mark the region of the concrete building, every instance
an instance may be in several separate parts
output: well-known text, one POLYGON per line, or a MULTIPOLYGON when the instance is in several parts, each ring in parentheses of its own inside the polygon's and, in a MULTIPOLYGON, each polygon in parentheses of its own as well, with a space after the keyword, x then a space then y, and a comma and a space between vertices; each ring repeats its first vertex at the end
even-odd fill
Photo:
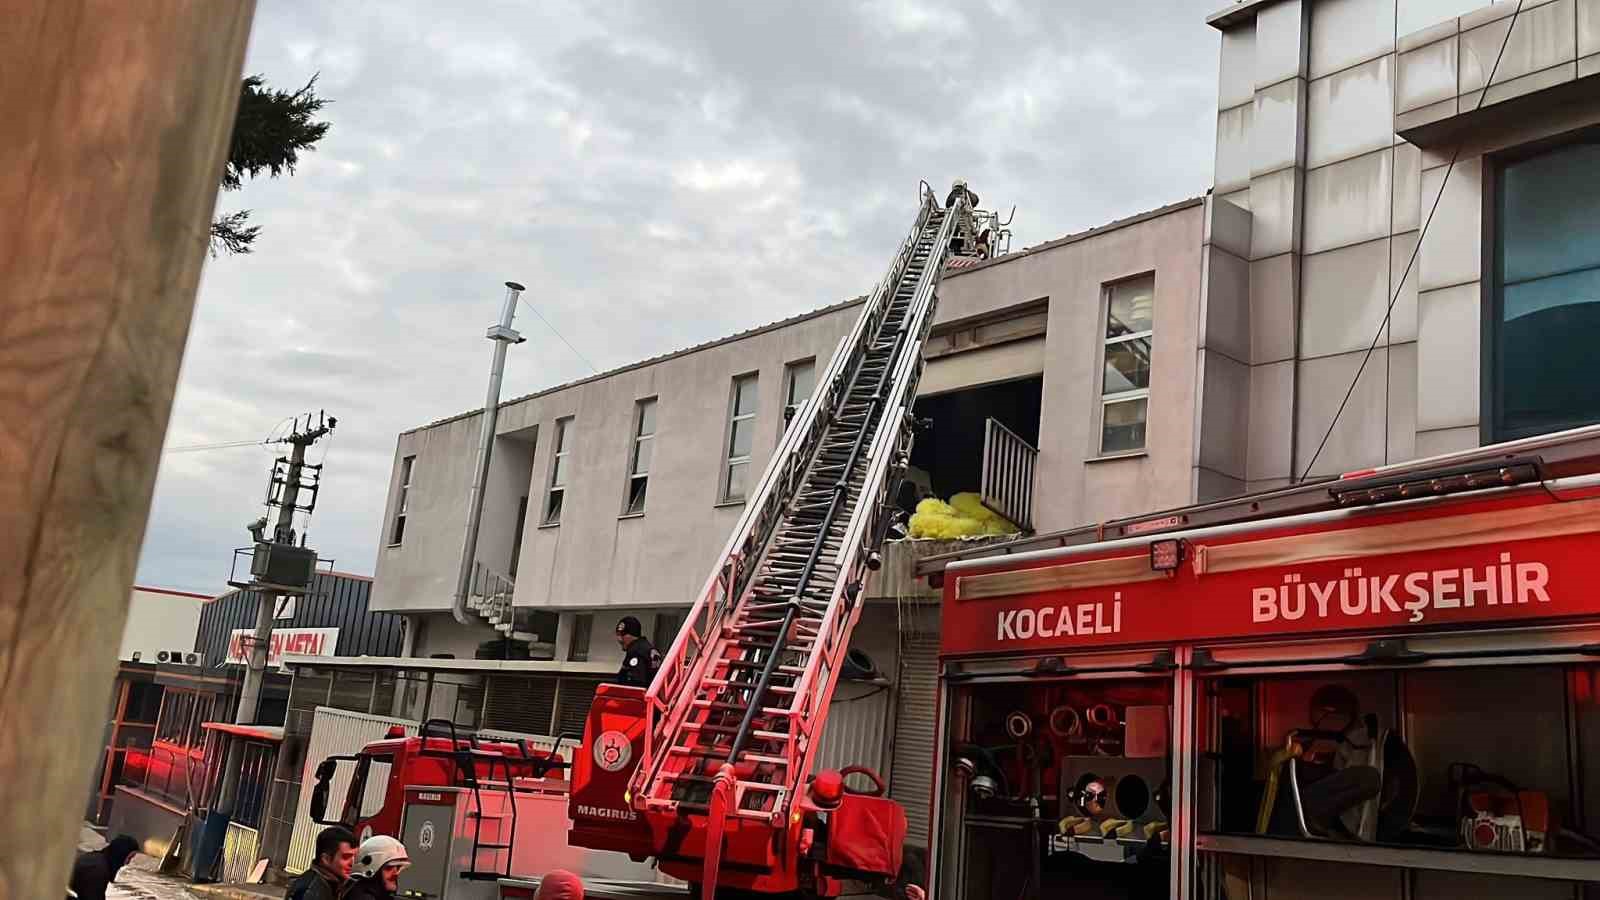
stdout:
POLYGON ((1600 120, 1600 7, 1595 0, 1527 0, 1486 5, 1480 0, 1258 0, 1235 4, 1207 19, 1221 34, 1215 184, 1220 252, 1210 253, 1202 350, 1205 391, 1201 453, 1231 490, 1271 488, 1303 476, 1332 474, 1595 421, 1600 410, 1583 362, 1598 330, 1595 301, 1600 295, 1600 148, 1593 130, 1600 120))
MULTIPOLYGON (((516 655, 531 656, 526 679, 486 678, 481 725, 544 734, 581 726, 595 685, 621 658, 612 632, 620 616, 637 615, 658 644, 670 643, 783 432, 786 409, 801 403, 861 309, 853 300, 511 401, 500 412, 476 561, 497 585, 514 584, 516 655)), ((1030 531, 1193 501, 1202 472, 1195 466, 1196 381, 1195 377, 1205 205, 1195 198, 945 274, 916 411, 933 422, 911 458, 916 481, 939 497, 980 489, 984 467, 986 421, 993 419, 1029 444, 1041 476, 1025 487, 1034 509, 1030 531)), ((373 594, 373 608, 405 614, 414 621, 414 655, 498 656, 505 650, 488 626, 462 627, 449 614, 480 424, 477 412, 403 432, 398 440, 373 594)), ((930 704, 936 608, 919 613, 907 605, 931 599, 911 578, 911 559, 943 544, 911 541, 888 551, 855 640, 897 684, 909 666, 930 704)), ((823 754, 890 767, 899 690, 878 687, 835 707, 835 720, 860 719, 831 730, 823 754)), ((901 747, 926 754, 932 740, 901 747)), ((901 761, 891 765, 907 774, 918 766, 901 761)), ((901 779, 895 792, 917 793, 901 779)))
MULTIPOLYGON (((859 301, 848 302, 512 401, 501 406, 477 561, 513 581, 517 609, 559 613, 559 627, 526 628, 555 660, 614 662, 620 655, 609 636, 618 617, 687 606, 741 512, 744 487, 756 481, 784 427, 784 410, 808 397, 814 371, 827 361, 859 312, 859 301)), ((942 497, 980 485, 984 418, 997 418, 1039 449, 1039 467, 1053 474, 1035 485, 1035 528, 1057 528, 1096 516, 1185 502, 1193 496, 1194 353, 1203 209, 1194 199, 945 275, 918 411, 934 418, 933 435, 920 442, 914 461, 942 497), (1154 322, 1147 397, 1135 389, 1137 412, 1101 402, 1105 307, 1113 291, 1143 292, 1154 322), (1101 420, 1105 407, 1130 423, 1102 453, 1101 420)), ((415 653, 471 656, 492 632, 462 630, 448 616, 480 420, 471 413, 403 433, 399 438, 376 576, 373 608, 417 615, 415 653)))

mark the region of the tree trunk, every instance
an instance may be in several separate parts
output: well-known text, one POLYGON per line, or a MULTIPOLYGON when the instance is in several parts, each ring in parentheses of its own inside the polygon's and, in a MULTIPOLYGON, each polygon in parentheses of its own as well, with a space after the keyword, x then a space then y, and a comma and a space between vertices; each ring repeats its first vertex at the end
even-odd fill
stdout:
POLYGON ((209 231, 209 223, 233 124, 254 0, 0 0, 0 370, 0 900, 63 897, 99 736, 209 231))

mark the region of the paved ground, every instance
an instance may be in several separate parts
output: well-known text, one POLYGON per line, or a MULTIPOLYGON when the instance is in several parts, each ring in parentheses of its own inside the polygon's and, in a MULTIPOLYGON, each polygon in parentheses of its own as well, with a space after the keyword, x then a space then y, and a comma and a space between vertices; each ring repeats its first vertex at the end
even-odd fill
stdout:
MULTIPOLYGON (((156 871, 159 863, 158 859, 140 854, 127 866, 122 869, 107 893, 108 900, 269 900, 283 897, 283 890, 264 886, 230 886, 214 885, 200 886, 189 884, 186 880, 161 875, 156 871)), ((97 850, 107 843, 101 835, 86 826, 80 836, 79 850, 97 850)))

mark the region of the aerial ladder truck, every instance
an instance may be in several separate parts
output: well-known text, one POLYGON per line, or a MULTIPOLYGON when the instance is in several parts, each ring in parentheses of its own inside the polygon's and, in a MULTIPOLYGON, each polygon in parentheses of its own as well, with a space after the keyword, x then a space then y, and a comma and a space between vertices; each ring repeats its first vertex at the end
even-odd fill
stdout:
POLYGON ((879 548, 893 520, 895 489, 909 461, 916 391, 939 284, 953 245, 972 247, 970 195, 960 184, 943 206, 924 182, 915 223, 807 401, 793 419, 649 689, 604 684, 598 691, 571 771, 571 843, 656 859, 661 871, 697 886, 706 900, 723 888, 769 894, 836 895, 843 879, 892 880, 898 873, 907 820, 876 774, 861 768, 813 773, 813 764, 863 599, 864 580, 880 563, 879 548), (846 782, 852 776, 869 779, 870 789, 846 782))
POLYGON ((797 411, 649 689, 601 684, 573 759, 515 738, 459 733, 450 721, 427 722, 415 736, 398 727, 352 756, 329 756, 316 768, 311 819, 405 839, 415 863, 406 876, 412 895, 449 899, 480 897, 500 879, 502 896, 525 896, 518 877, 581 863, 582 850, 617 851, 694 885, 707 900, 719 892, 833 896, 846 879, 882 883, 898 876, 907 819, 876 773, 862 767, 813 773, 813 762, 861 608, 864 583, 896 513, 892 500, 910 456, 915 394, 941 276, 948 262, 980 259, 987 244, 974 236, 982 225, 1004 241, 1006 222, 971 208, 976 199, 959 181, 942 206, 924 181, 915 223, 805 404, 797 411), (563 801, 571 826, 566 842, 555 839, 552 804, 563 801), (343 796, 333 804, 333 780, 343 762, 352 768, 343 796))

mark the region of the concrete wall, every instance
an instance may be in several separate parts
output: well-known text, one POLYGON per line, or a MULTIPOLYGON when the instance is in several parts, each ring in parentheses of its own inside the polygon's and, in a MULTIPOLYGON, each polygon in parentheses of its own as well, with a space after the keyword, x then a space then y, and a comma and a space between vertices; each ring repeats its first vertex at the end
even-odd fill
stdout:
MULTIPOLYGON (((373 610, 448 611, 455 587, 467 515, 468 501, 482 419, 476 413, 399 435, 381 532, 373 601, 373 610), (401 545, 392 543, 403 458, 416 456, 408 498, 407 524, 401 545), (394 597, 407 597, 407 602, 395 604, 394 597)), ((532 486, 532 464, 538 436, 538 426, 509 425, 503 409, 493 452, 478 542, 477 560, 501 575, 509 573, 519 502, 532 486)), ((530 509, 536 505, 535 497, 529 496, 530 509)))
POLYGON ((992 309, 1044 298, 1049 300, 1035 513, 1036 530, 1048 531, 1153 509, 1184 504, 1193 499, 1195 392, 1194 352, 1198 328, 1203 208, 1196 203, 1012 260, 1005 259, 945 280, 940 309, 992 309), (1154 272, 1155 294, 1150 397, 1146 453, 1100 458, 1098 411, 1103 360, 1105 284, 1154 272))
MULTIPOLYGON (((822 369, 859 314, 860 304, 849 303, 508 403, 501 410, 477 558, 494 571, 507 572, 519 499, 529 497, 515 592, 517 605, 574 609, 679 607, 692 602, 744 507, 719 503, 732 380, 750 372, 760 379, 750 482, 752 486, 781 436, 785 367, 810 358, 822 369), (646 510, 639 516, 623 515, 637 400, 656 398, 656 428, 646 510), (542 527, 558 420, 568 416, 568 476, 562 521, 542 527)), ((1035 519, 1040 530, 1189 501, 1194 496, 1194 351, 1197 329, 1203 208, 1194 200, 1066 238, 945 276, 926 377, 944 391, 994 381, 995 365, 967 365, 983 353, 1004 356, 1004 377, 1043 376, 1040 474, 1035 519), (1154 355, 1148 453, 1096 461, 1104 284, 1153 271, 1156 282, 1154 355), (994 322, 1014 314, 1024 327, 994 327, 994 322)), ((399 435, 376 575, 375 608, 413 612, 448 610, 461 543, 480 417, 473 413, 399 435), (403 458, 415 455, 404 543, 390 546, 403 458)), ((427 634, 449 623, 429 617, 415 652, 458 652, 467 648, 427 634)), ((596 622, 591 661, 612 651, 612 619, 596 622)), ((563 659, 570 640, 570 617, 563 617, 556 658, 563 659)))
MULTIPOLYGON (((1245 242, 1234 244, 1249 272, 1230 261, 1209 274, 1208 321, 1234 323, 1240 356, 1207 372, 1203 419, 1240 423, 1244 446, 1202 447, 1243 468, 1244 487, 1263 490, 1305 475, 1331 474, 1479 445, 1481 216, 1486 154, 1600 120, 1600 105, 1590 101, 1494 121, 1461 120, 1475 106, 1516 4, 1462 0, 1284 0, 1221 11, 1210 19, 1221 34, 1215 197, 1251 214, 1245 242), (1456 139, 1427 138, 1414 129, 1454 119, 1466 141, 1447 186, 1443 177, 1456 139), (1415 265, 1406 273, 1421 227, 1443 184, 1446 188, 1415 265), (1213 394, 1212 370, 1224 370, 1220 393, 1213 394), (1329 428, 1353 380, 1349 405, 1329 428), (1390 299, 1396 297, 1389 323, 1380 331, 1390 299), (1376 334, 1377 348, 1360 368, 1376 334)), ((1545 90, 1600 66, 1600 14, 1597 0, 1526 1, 1489 97, 1490 105, 1545 90)))
POLYGON ((182 655, 193 649, 204 604, 212 598, 201 594, 135 586, 132 592, 118 660, 130 661, 134 652, 140 652, 142 662, 155 663, 160 650, 177 651, 182 655))

